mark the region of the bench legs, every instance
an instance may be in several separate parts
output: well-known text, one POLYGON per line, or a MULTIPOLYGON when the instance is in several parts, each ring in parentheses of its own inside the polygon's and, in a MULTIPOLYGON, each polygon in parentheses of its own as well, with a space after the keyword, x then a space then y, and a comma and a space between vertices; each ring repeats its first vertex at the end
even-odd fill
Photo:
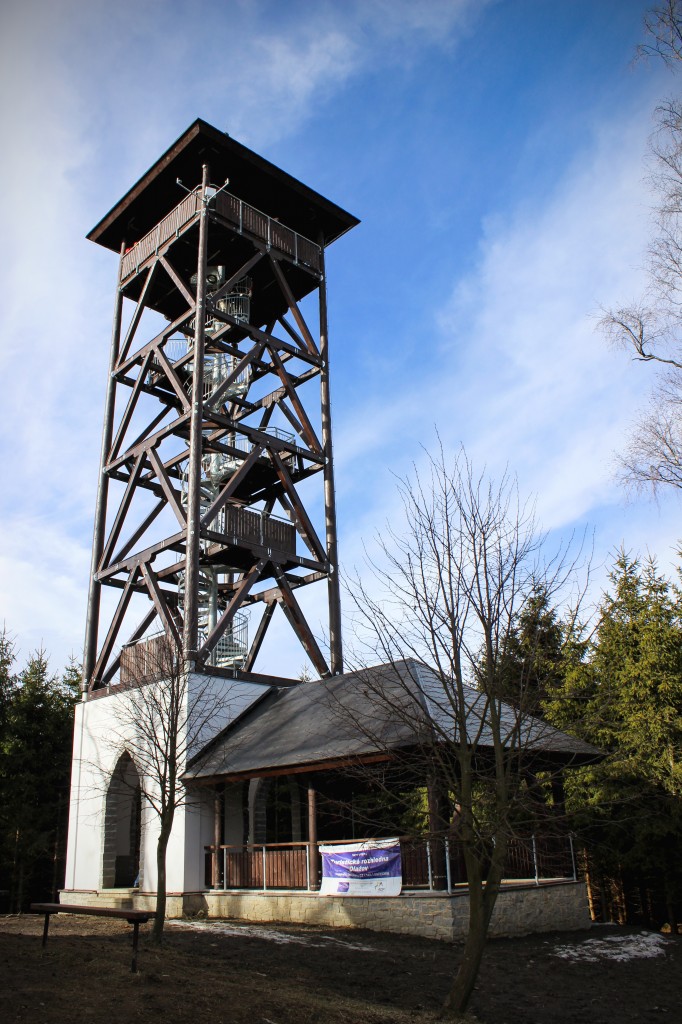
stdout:
POLYGON ((138 943, 139 925, 139 921, 136 920, 132 922, 127 922, 133 924, 133 954, 131 968, 131 973, 137 973, 137 959, 138 943))
MULTIPOLYGON (((133 925, 133 951, 131 969, 131 973, 137 973, 137 956, 138 950, 139 928, 140 923, 139 920, 128 920, 128 923, 133 925)), ((45 914, 42 938, 42 947, 44 948, 47 941, 50 916, 49 912, 45 914)))

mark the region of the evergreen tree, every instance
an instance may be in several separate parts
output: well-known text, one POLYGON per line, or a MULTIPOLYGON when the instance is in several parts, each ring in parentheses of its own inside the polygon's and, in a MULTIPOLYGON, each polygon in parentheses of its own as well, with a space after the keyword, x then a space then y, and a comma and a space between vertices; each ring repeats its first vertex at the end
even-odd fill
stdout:
POLYGON ((643 564, 620 551, 610 575, 611 591, 603 597, 598 624, 583 658, 575 660, 544 710, 552 722, 605 750, 607 757, 600 763, 571 774, 569 795, 577 826, 594 847, 599 868, 626 889, 633 886, 658 892, 665 902, 669 922, 674 927, 682 894, 682 594, 660 573, 653 559, 643 564))
POLYGON ((5 632, 0 640, 0 682, 2 686, 2 707, 0 722, 0 888, 8 892, 10 910, 21 911, 31 899, 50 898, 61 880, 60 873, 64 858, 72 739, 73 708, 78 692, 75 667, 70 665, 61 679, 51 674, 44 650, 36 652, 19 674, 10 673, 14 660, 14 649, 5 632))
POLYGON ((564 646, 571 631, 569 627, 559 619, 556 609, 551 606, 546 587, 536 584, 514 620, 508 635, 505 639, 501 655, 500 692, 502 699, 531 713, 539 713, 544 699, 562 682, 564 667, 564 646))

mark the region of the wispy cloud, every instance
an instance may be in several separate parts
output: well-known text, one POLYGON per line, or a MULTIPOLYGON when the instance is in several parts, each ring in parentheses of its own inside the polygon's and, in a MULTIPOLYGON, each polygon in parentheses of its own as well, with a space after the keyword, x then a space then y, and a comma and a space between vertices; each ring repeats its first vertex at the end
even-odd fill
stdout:
MULTIPOLYGON (((412 461, 424 465, 419 445, 436 446, 435 426, 447 449, 464 443, 476 466, 499 477, 506 468, 518 475, 522 495, 536 495, 538 519, 544 529, 565 533, 597 530, 597 561, 622 541, 636 549, 652 544, 665 560, 677 538, 679 511, 674 494, 656 510, 644 501, 631 505, 624 516, 623 495, 613 476, 613 455, 621 446, 634 411, 646 394, 646 369, 611 351, 596 331, 594 314, 600 306, 620 303, 641 291, 644 281, 640 266, 649 231, 649 198, 643 176, 642 160, 651 126, 649 101, 632 110, 617 112, 594 123, 579 154, 541 199, 530 196, 485 225, 474 271, 454 283, 452 293, 424 325, 424 337, 437 338, 437 344, 424 345, 410 375, 386 394, 381 373, 363 379, 354 407, 340 411, 337 436, 345 542, 342 551, 348 565, 363 563, 363 546, 387 520, 400 519, 400 508, 387 465, 400 477, 410 472, 412 461), (361 511, 351 519, 350 507, 361 511)), ((401 338, 392 327, 391 345, 400 352, 401 338)))

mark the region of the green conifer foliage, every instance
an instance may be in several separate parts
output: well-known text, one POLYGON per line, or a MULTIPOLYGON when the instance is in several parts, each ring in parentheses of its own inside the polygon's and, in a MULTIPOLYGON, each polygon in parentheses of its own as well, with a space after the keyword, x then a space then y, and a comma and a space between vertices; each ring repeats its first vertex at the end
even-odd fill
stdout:
MULTIPOLYGON (((569 804, 580 832, 590 843, 600 872, 617 881, 623 893, 638 889, 642 904, 648 902, 640 895, 646 890, 664 905, 669 923, 675 923, 682 894, 682 594, 659 571, 654 559, 642 563, 620 550, 610 574, 610 590, 602 599, 595 633, 567 667, 563 682, 545 703, 545 713, 553 723, 600 747, 607 755, 602 763, 573 772, 568 783, 569 804)), ((618 915, 624 919, 632 913, 633 907, 622 906, 618 915)))
POLYGON ((31 656, 23 670, 14 674, 14 645, 8 633, 0 633, 0 889, 6 893, 4 903, 14 912, 24 909, 31 900, 51 898, 62 880, 67 821, 72 735, 73 707, 78 694, 75 665, 70 666, 61 678, 50 673, 46 654, 41 649, 31 656))

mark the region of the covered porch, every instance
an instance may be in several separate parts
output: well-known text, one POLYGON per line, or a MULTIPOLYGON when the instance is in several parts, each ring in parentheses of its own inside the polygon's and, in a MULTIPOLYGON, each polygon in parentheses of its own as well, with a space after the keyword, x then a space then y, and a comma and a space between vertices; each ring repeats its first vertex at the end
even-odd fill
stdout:
MULTIPOLYGON (((184 777, 187 786, 212 795, 213 815, 212 841, 202 847, 205 892, 300 893, 317 894, 321 879, 320 847, 397 838, 400 844, 403 893, 462 895, 468 886, 455 797, 419 756, 419 739, 412 724, 394 715, 391 687, 401 696, 413 684, 420 699, 437 684, 437 676, 418 662, 405 662, 267 693, 207 746, 188 767, 184 777), (377 686, 386 687, 386 700, 376 701, 377 686), (367 673, 373 673, 368 689, 367 673)), ((502 884, 506 886, 536 886, 577 881, 576 853, 564 822, 562 770, 600 756, 598 751, 532 717, 526 715, 523 769, 527 795, 524 817, 511 822, 504 839, 507 850, 502 884)), ((477 853, 483 864, 494 847, 482 834, 477 853)), ((472 719, 481 695, 471 690, 472 719)), ((483 760, 490 755, 481 741, 478 756, 483 760)))

